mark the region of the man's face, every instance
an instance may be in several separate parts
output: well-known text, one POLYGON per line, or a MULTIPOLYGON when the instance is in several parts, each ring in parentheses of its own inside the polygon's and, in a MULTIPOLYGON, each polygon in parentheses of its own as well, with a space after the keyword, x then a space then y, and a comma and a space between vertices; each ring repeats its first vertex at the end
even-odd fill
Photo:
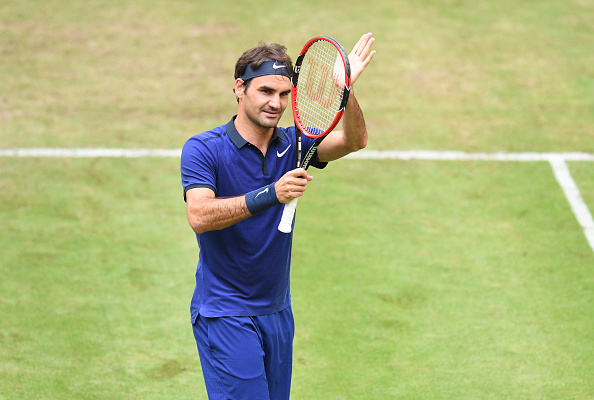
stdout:
POLYGON ((243 86, 242 96, 240 98, 240 112, 243 111, 248 119, 256 125, 265 128, 272 128, 276 127, 287 106, 291 88, 290 78, 280 75, 266 75, 264 76, 256 77, 251 80, 247 89, 243 86))

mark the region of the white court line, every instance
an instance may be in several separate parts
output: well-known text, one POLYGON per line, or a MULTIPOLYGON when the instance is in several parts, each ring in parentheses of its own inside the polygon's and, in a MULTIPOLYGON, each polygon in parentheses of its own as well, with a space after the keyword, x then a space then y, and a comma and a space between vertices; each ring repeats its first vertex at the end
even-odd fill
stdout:
POLYGON ((61 157, 84 158, 107 157, 129 157, 133 158, 140 157, 180 157, 182 150, 150 149, 128 149, 106 148, 74 148, 70 149, 66 148, 18 148, 16 149, 0 149, 0 157, 61 157))
POLYGON ((471 153, 456 151, 430 151, 422 150, 400 151, 387 151, 363 150, 359 152, 350 154, 345 158, 362 159, 391 159, 410 160, 414 159, 419 160, 440 160, 463 161, 467 160, 490 161, 523 161, 527 162, 540 161, 548 161, 552 159, 563 159, 569 161, 594 161, 594 154, 574 152, 575 153, 471 153))
MULTIPOLYGON (((345 157, 351 159, 363 159, 442 160, 463 161, 467 160, 490 161, 524 161, 528 162, 539 161, 548 161, 559 158, 568 161, 594 161, 594 154, 577 152, 571 153, 473 153, 454 151, 429 151, 425 150, 395 151, 362 150, 345 157)), ((14 149, 0 149, 0 157, 72 157, 76 158, 111 157, 177 157, 181 156, 181 150, 161 149, 140 149, 94 148, 18 148, 14 149)))
MULTIPOLYGON (((471 160, 484 161, 508 161, 525 162, 546 161, 550 163, 554 174, 564 193, 578 222, 583 229, 590 246, 594 252, 594 220, 587 206, 582 199, 580 192, 567 167, 566 161, 594 161, 594 154, 577 152, 569 153, 471 153, 455 151, 432 151, 422 150, 400 151, 386 151, 364 150, 359 152, 350 154, 345 158, 354 159, 443 160, 456 161, 467 161, 471 160)), ((0 157, 67 157, 82 158, 109 157, 180 157, 182 150, 152 149, 124 149, 102 148, 75 148, 71 149, 59 148, 19 148, 15 149, 0 149, 0 157)))
POLYGON ((594 220, 580 193, 579 189, 576 184, 571 175, 565 160, 561 158, 553 158, 549 161, 555 176, 565 194, 566 197, 579 223, 584 230, 585 235, 592 249, 594 250, 594 220))

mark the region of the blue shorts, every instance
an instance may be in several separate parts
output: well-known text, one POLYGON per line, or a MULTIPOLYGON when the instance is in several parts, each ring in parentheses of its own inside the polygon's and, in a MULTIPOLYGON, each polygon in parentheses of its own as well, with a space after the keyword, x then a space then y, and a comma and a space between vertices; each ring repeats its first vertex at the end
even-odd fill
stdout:
POLYGON ((292 369, 292 346, 294 335, 294 322, 291 306, 276 314, 250 317, 224 317, 210 318, 199 315, 193 326, 194 334, 196 341, 209 400, 289 400, 292 369))

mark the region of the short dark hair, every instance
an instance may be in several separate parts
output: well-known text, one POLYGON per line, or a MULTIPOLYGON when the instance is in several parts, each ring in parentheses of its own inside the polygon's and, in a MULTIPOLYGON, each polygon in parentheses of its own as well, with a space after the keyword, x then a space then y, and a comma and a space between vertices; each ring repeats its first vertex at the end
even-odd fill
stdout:
POLYGON ((277 61, 287 66, 287 71, 292 75, 293 67, 291 57, 286 52, 286 47, 276 43, 270 43, 260 42, 257 46, 246 51, 242 55, 237 61, 235 67, 235 79, 240 78, 244 73, 248 65, 252 63, 252 69, 256 69, 261 66, 262 63, 266 61, 277 61))

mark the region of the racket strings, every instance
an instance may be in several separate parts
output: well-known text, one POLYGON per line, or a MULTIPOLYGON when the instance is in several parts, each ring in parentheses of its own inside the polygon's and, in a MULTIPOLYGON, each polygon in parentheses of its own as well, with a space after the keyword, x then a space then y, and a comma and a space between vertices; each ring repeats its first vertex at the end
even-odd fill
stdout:
POLYGON ((314 135, 320 134, 328 129, 332 124, 341 106, 345 85, 345 69, 343 60, 337 49, 330 43, 326 41, 318 41, 311 45, 306 54, 301 67, 297 90, 297 96, 298 112, 303 126, 314 135))

